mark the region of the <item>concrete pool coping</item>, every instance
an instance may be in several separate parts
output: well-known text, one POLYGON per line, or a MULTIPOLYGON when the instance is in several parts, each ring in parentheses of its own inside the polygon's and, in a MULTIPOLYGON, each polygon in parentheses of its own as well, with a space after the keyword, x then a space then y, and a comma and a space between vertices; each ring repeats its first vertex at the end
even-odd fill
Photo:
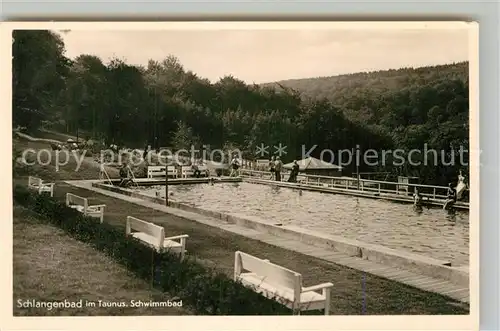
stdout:
MULTIPOLYGON (((179 185, 186 184, 184 185, 193 184, 198 184, 209 183, 211 179, 215 182, 226 183, 236 183, 244 181, 241 177, 230 177, 225 176, 221 177, 216 177, 184 178, 168 178, 168 185, 179 185)), ((160 179, 156 178, 136 178, 134 181, 140 186, 150 186, 165 185, 165 179, 164 177, 160 179)), ((121 179, 110 179, 111 183, 116 184, 120 183, 121 179)))
MULTIPOLYGON (((239 182, 246 182, 255 184, 259 184, 271 186, 276 186, 293 189, 299 189, 316 192, 334 194, 341 194, 373 199, 378 199, 396 202, 407 203, 413 203, 413 198, 401 195, 399 196, 383 193, 379 194, 373 191, 361 191, 350 189, 335 188, 303 184, 283 182, 254 178, 246 176, 238 177, 232 177, 225 176, 221 177, 210 177, 216 182, 230 183, 239 182)), ((202 178, 178 178, 168 179, 168 183, 172 185, 191 184, 209 183, 210 180, 207 176, 202 178)), ((148 186, 165 185, 165 179, 145 178, 136 178, 135 182, 141 186, 148 186)), ((435 199, 430 199, 426 202, 433 207, 442 207, 443 203, 443 200, 435 199)), ((469 211, 469 203, 457 202, 454 206, 457 209, 469 211)), ((112 179, 111 183, 119 183, 120 179, 112 179)))
MULTIPOLYGON (((225 223, 234 224, 245 228, 254 229, 281 238, 292 240, 309 245, 330 250, 336 252, 381 264, 410 271, 423 275, 448 281, 457 285, 469 288, 469 268, 462 266, 456 267, 451 266, 451 262, 413 253, 400 251, 382 246, 345 238, 338 236, 326 235, 313 231, 293 226, 282 226, 270 224, 257 217, 233 213, 229 214, 207 210, 174 201, 169 201, 169 206, 178 209, 218 219, 225 223)), ((135 191, 93 181, 91 186, 97 188, 159 204, 165 205, 165 199, 148 195, 135 191)))
MULTIPOLYGON (((379 193, 375 191, 364 191, 353 189, 347 189, 332 187, 320 186, 304 184, 284 182, 280 181, 268 180, 246 176, 243 176, 243 181, 251 183, 283 187, 293 189, 299 189, 324 193, 349 195, 354 196, 373 199, 379 199, 405 203, 413 203, 413 198, 405 195, 396 195, 385 193, 379 193)), ((445 200, 437 199, 433 199, 429 198, 426 203, 433 206, 442 207, 445 200)), ((454 203, 454 208, 462 210, 469 210, 469 204, 461 201, 454 203)))

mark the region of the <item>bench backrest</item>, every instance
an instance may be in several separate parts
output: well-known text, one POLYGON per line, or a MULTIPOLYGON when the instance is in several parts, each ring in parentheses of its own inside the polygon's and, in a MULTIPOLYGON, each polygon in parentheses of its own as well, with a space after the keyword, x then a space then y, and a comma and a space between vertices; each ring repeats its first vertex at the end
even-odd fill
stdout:
POLYGON ((182 172, 191 172, 193 171, 192 166, 182 166, 181 169, 182 172))
POLYGON ((42 180, 42 179, 36 177, 30 176, 29 177, 29 181, 28 185, 30 186, 34 185, 37 186, 41 186, 43 181, 42 180))
POLYGON ((87 209, 88 205, 88 200, 85 198, 75 195, 71 193, 67 193, 66 196, 66 204, 67 206, 72 205, 78 205, 83 206, 85 210, 87 209))
POLYGON ((165 166, 148 166, 147 170, 149 171, 147 172, 161 172, 165 171, 165 166))
POLYGON ((166 171, 169 173, 176 173, 176 169, 175 166, 148 166, 147 170, 148 174, 162 174, 166 171))
POLYGON ((148 222, 142 220, 131 216, 127 216, 126 231, 127 236, 133 232, 142 232, 152 236, 158 239, 157 244, 158 247, 162 247, 165 236, 164 228, 155 224, 148 222))
POLYGON ((298 273, 273 263, 239 251, 235 252, 235 273, 239 274, 244 270, 255 273, 260 277, 264 277, 263 281, 269 284, 277 286, 284 287, 294 290, 294 301, 301 297, 300 296, 302 285, 302 276, 298 273))

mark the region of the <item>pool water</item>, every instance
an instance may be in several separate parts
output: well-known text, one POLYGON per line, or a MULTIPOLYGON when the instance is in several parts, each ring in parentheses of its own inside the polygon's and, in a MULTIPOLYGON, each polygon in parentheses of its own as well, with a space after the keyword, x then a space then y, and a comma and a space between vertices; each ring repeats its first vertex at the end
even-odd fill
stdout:
MULTIPOLYGON (((214 184, 174 185, 169 186, 169 199, 200 208, 225 213, 235 213, 256 216, 272 224, 292 225, 322 233, 341 236, 365 242, 382 245, 397 250, 403 250, 444 260, 451 261, 453 266, 469 264, 469 213, 465 211, 457 211, 452 214, 439 208, 425 208, 420 212, 414 211, 412 204, 404 204, 382 200, 356 197, 345 195, 303 191, 295 189, 247 183, 242 183, 218 183, 214 184)), ((157 191, 164 198, 164 186, 140 187, 145 194, 154 196, 157 191)))

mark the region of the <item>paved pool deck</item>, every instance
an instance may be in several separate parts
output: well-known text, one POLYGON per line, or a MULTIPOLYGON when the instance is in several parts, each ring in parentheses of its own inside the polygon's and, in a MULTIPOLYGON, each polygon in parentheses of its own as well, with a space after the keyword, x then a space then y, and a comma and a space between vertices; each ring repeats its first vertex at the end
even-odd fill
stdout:
MULTIPOLYGON (((296 252, 332 263, 369 273, 374 275, 405 284, 425 291, 437 293, 468 304, 470 299, 469 286, 440 278, 422 274, 412 271, 387 265, 323 247, 316 246, 290 238, 281 237, 262 228, 251 228, 219 218, 209 216, 163 205, 153 201, 149 201, 139 197, 129 196, 93 186, 92 184, 102 182, 97 180, 81 180, 77 181, 66 181, 66 183, 75 187, 91 191, 164 213, 173 215, 188 220, 193 221, 256 240, 291 251, 296 252)), ((161 222, 154 221, 160 225, 161 222)))

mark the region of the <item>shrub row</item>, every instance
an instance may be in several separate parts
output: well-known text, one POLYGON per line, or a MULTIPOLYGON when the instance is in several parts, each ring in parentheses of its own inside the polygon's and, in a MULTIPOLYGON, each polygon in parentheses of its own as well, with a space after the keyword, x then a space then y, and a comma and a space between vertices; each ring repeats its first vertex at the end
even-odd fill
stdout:
POLYGON ((45 195, 39 195, 29 190, 24 186, 16 185, 13 194, 15 203, 23 206, 35 212, 44 220, 62 229, 71 236, 78 240, 86 243, 110 256, 119 263, 126 267, 137 276, 150 282, 159 290, 181 298, 184 305, 188 306, 195 314, 202 315, 274 315, 291 314, 291 310, 279 303, 269 298, 262 296, 234 281, 225 274, 207 268, 190 257, 180 260, 179 256, 167 252, 160 254, 146 246, 136 239, 125 235, 125 232, 109 224, 100 224, 98 220, 85 216, 55 199, 45 195))

